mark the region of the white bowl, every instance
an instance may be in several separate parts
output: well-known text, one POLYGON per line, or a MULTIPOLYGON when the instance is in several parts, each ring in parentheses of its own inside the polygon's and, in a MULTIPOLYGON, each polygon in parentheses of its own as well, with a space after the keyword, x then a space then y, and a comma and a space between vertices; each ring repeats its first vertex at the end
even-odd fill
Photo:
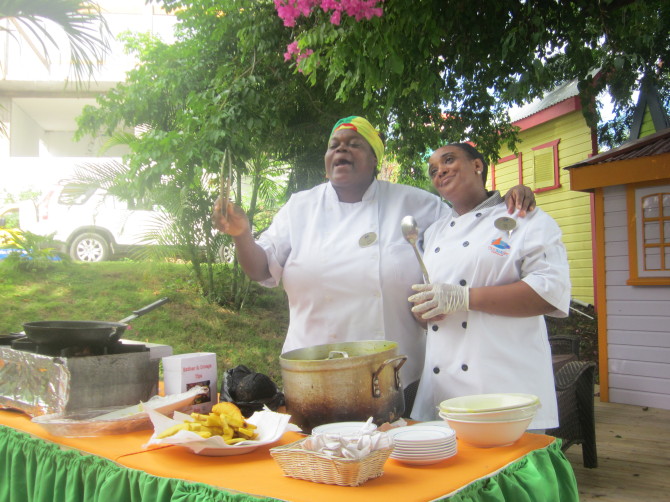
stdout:
POLYGON ((517 441, 524 433, 532 420, 532 417, 522 419, 505 421, 490 422, 459 420, 448 418, 446 420, 450 427, 455 430, 457 438, 474 446, 487 448, 492 447, 507 446, 517 441))
POLYGON ((440 411, 447 413, 475 413, 497 411, 524 407, 539 403, 539 399, 536 395, 516 393, 497 393, 493 394, 482 394, 463 396, 442 401, 439 406, 440 411))
POLYGON ((535 416, 540 405, 539 402, 531 405, 523 407, 504 410, 486 412, 464 413, 457 413, 441 411, 439 413, 440 418, 445 420, 451 418, 456 420, 477 421, 502 421, 523 419, 535 416))

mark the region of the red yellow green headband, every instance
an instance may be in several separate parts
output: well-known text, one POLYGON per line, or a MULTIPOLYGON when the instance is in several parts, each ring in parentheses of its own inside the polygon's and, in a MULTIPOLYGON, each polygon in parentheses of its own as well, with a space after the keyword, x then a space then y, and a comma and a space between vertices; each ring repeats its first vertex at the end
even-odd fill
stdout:
POLYGON ((345 129, 350 129, 361 134, 371 146, 376 157, 378 166, 381 164, 384 153, 384 146, 378 131, 371 125, 369 121, 362 117, 356 116, 349 116, 338 121, 334 126, 331 132, 331 138, 338 130, 345 129))

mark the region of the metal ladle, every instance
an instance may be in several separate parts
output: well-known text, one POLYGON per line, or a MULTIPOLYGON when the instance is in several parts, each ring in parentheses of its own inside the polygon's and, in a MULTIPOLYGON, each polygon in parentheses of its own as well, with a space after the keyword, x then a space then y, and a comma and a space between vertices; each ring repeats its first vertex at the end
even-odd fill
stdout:
POLYGON ((430 283, 429 276, 421 255, 416 245, 416 243, 419 235, 417 222, 413 216, 409 215, 404 217, 401 221, 401 230, 404 237, 410 244, 414 251, 420 265, 423 274, 424 280, 426 284, 430 283))

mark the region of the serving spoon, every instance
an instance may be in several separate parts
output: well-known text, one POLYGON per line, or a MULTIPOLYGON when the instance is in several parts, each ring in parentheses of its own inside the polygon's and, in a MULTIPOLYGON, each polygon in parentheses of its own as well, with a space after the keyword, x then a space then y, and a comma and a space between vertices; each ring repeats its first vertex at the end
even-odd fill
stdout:
POLYGON ((426 284, 430 283, 429 276, 421 255, 416 245, 419 233, 417 223, 414 217, 410 215, 407 215, 401 221, 401 230, 404 237, 412 247, 418 260, 420 266, 423 274, 424 280, 426 284))

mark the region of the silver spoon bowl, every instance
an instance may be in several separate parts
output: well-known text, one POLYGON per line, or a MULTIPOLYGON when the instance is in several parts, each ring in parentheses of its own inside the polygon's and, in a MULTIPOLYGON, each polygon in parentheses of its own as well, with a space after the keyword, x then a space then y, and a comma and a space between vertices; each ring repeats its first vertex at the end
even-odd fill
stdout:
POLYGON ((426 284, 430 283, 429 276, 421 255, 416 245, 419 235, 417 222, 413 216, 407 215, 401 221, 401 230, 404 237, 412 247, 418 260, 420 266, 423 274, 424 280, 426 284))

